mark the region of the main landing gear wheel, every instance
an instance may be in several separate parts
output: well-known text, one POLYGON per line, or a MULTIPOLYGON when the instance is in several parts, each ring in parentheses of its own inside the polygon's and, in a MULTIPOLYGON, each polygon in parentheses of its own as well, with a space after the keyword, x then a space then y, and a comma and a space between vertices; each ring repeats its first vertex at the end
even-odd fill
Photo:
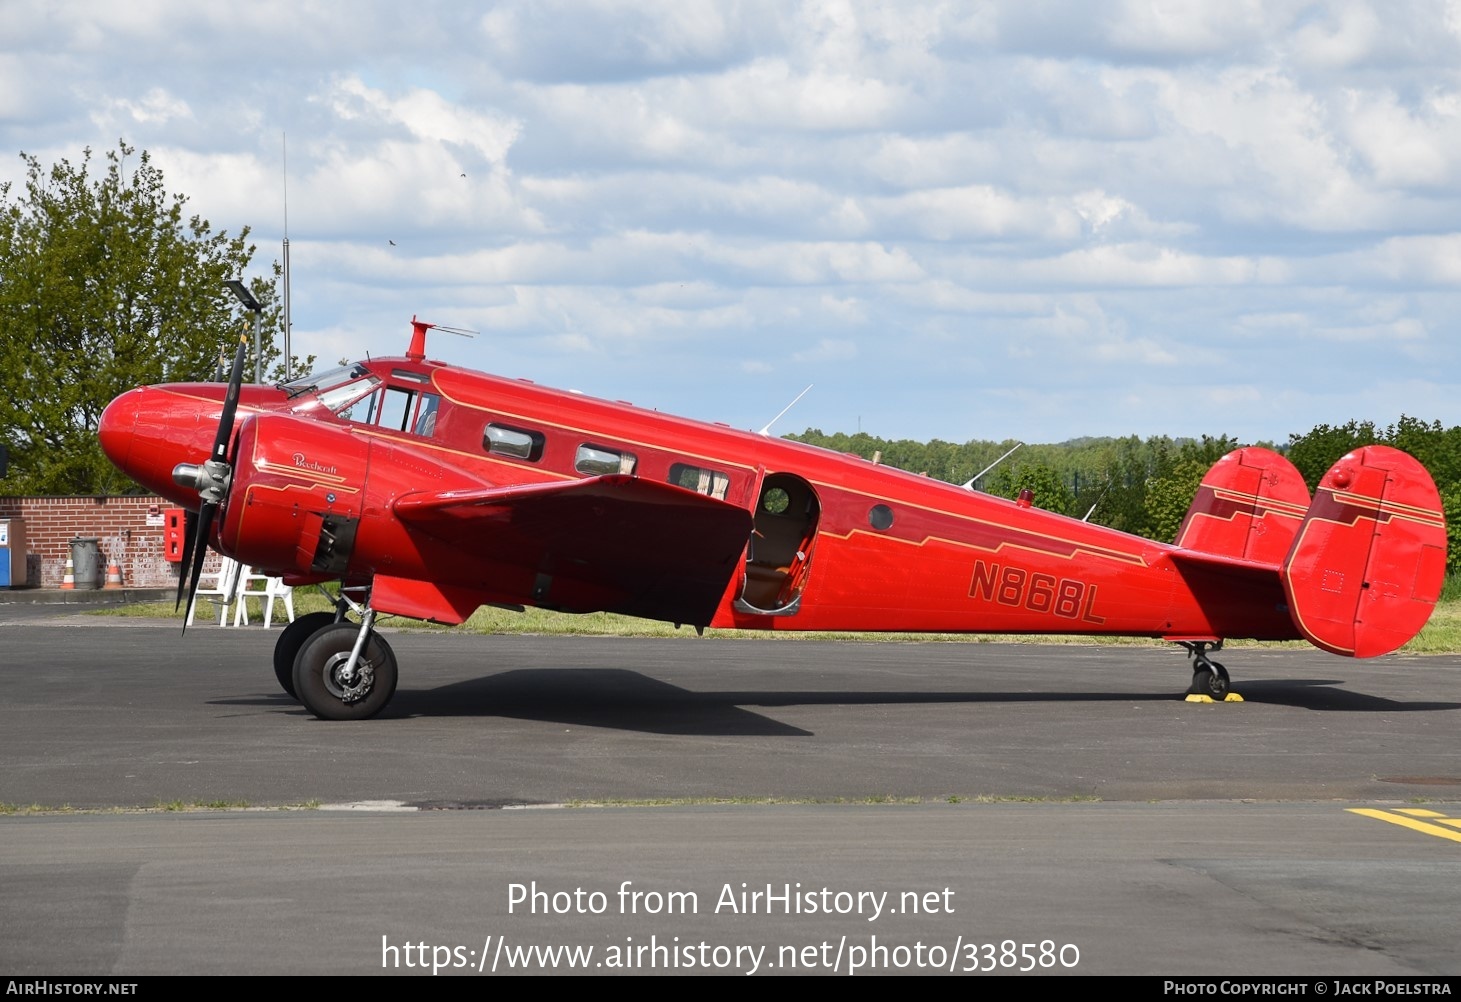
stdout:
POLYGON ((372 629, 353 673, 347 673, 346 669, 361 629, 358 624, 343 622, 325 626, 308 638, 299 651, 294 666, 293 681, 297 698, 319 718, 329 720, 357 720, 369 718, 380 712, 392 698, 397 682, 397 663, 392 648, 372 629))
POLYGON ((294 682, 294 668, 298 653, 313 634, 337 621, 333 612, 314 612, 299 617, 285 627, 276 643, 273 655, 274 672, 281 688, 292 698, 298 699, 294 682))

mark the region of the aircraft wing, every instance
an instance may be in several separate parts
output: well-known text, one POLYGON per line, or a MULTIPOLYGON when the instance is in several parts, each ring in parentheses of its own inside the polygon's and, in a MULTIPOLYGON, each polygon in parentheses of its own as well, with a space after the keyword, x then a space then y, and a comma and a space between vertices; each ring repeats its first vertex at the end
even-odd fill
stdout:
POLYGON ((407 494, 394 501, 394 512, 406 525, 444 541, 478 561, 501 570, 483 587, 520 596, 520 601, 573 612, 608 611, 678 623, 708 625, 751 534, 751 513, 734 505, 674 486, 624 475, 611 475, 566 482, 407 494))

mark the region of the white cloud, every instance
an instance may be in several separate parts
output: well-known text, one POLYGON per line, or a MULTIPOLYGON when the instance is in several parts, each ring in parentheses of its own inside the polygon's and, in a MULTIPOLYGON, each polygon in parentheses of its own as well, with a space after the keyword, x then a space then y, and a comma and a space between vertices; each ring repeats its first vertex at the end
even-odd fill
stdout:
POLYGON ((1123 0, 1106 20, 1108 40, 1122 51, 1154 55, 1199 56, 1219 55, 1261 39, 1270 27, 1273 9, 1285 6, 1256 0, 1235 0, 1231 3, 1217 4, 1203 0, 1123 0))
MULTIPOLYGON (((663 406, 760 423, 784 401, 751 401, 739 381, 780 392, 810 363, 838 373, 805 408, 825 424, 866 413, 874 385, 884 433, 900 435, 1259 432, 1257 438, 1407 407, 1461 424, 1461 184, 1461 16, 1443 2, 1133 0, 1105 5, 1048 0, 883 5, 867 0, 505 1, 491 6, 263 2, 240 20, 224 8, 170 0, 125 4, 12 0, 0 44, 0 136, 49 162, 126 139, 143 150, 216 230, 253 226, 261 247, 276 247, 283 219, 282 137, 287 133, 296 339, 322 356, 399 350, 412 312, 491 332, 476 342, 435 341, 433 354, 609 396, 650 388, 663 406), (683 389, 675 374, 708 370, 727 378, 683 389), (1201 370, 1204 391, 1169 384, 1185 369, 1201 370)), ((0 180, 23 181, 24 165, 0 158, 0 180)))
POLYGON ((1346 140, 1368 164, 1378 183, 1388 186, 1435 186, 1454 182, 1457 177, 1458 155, 1461 151, 1461 109, 1454 93, 1433 97, 1419 112, 1403 106, 1395 94, 1387 92, 1374 93, 1351 90, 1343 94, 1346 117, 1342 124, 1346 140))
POLYGON ((854 342, 843 339, 821 338, 813 349, 793 353, 791 357, 794 361, 802 363, 815 363, 845 361, 856 358, 859 353, 858 347, 854 342))
POLYGON ((1317 8, 1315 17, 1300 26, 1295 33, 1293 43, 1295 55, 1301 62, 1330 69, 1349 67, 1363 61, 1371 55, 1384 28, 1380 12, 1370 3, 1340 0, 1317 8))

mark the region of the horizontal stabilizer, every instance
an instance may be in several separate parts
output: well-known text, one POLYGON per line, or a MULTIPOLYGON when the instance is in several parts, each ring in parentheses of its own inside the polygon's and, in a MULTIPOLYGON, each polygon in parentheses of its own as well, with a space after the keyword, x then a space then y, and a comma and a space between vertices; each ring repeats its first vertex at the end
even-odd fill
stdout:
POLYGON ((1310 494, 1300 472, 1285 457, 1262 447, 1247 447, 1230 452, 1215 463, 1203 479, 1176 539, 1176 545, 1185 550, 1276 568, 1286 556, 1310 504, 1310 494))
POLYGON ((1281 571, 1293 622, 1313 644, 1336 654, 1371 658, 1398 649, 1422 629, 1434 608, 1444 582, 1447 539, 1442 505, 1433 481, 1421 464, 1405 453, 1387 446, 1373 445, 1352 451, 1335 463, 1320 481, 1311 505, 1281 571))

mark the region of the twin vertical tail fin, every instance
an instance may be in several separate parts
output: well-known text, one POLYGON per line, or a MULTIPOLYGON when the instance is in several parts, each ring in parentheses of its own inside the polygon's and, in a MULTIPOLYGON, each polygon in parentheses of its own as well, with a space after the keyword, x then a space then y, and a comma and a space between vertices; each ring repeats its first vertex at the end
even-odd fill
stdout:
POLYGON ((1375 444, 1352 451, 1334 464, 1321 480, 1312 500, 1300 474, 1288 460, 1267 449, 1252 447, 1236 450, 1221 458, 1205 476, 1176 540, 1185 559, 1278 576, 1293 627, 1314 645, 1336 654, 1367 658, 1391 652, 1406 644, 1425 625, 1439 597, 1445 579, 1447 535, 1441 500, 1431 477, 1418 461, 1398 449, 1375 444))
POLYGON ((1280 571, 1293 623, 1311 643, 1333 653, 1357 657, 1371 657, 1388 653, 1407 643, 1426 623, 1439 597, 1445 577, 1447 536, 1441 500, 1430 475, 1417 460, 1395 448, 1373 444, 1345 455, 1325 474, 1280 571))
POLYGON ((1262 447, 1247 447, 1225 454, 1205 475, 1178 534, 1175 545, 1189 551, 1278 567, 1286 556, 1310 505, 1310 496, 1302 475, 1285 457, 1262 447))

